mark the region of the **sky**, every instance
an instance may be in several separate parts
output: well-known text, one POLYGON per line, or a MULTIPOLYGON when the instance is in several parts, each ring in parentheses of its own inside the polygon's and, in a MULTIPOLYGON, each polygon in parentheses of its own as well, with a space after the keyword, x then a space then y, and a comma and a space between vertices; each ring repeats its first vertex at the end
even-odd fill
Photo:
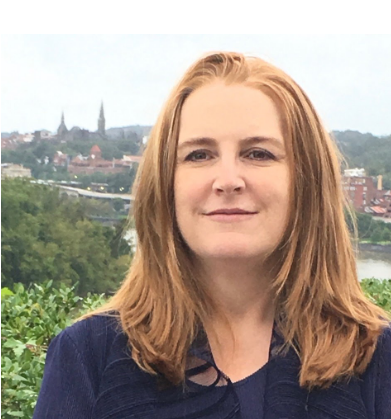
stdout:
POLYGON ((56 132, 64 111, 66 127, 78 126, 92 131, 96 130, 100 106, 103 100, 107 128, 134 125, 153 125, 163 104, 172 88, 189 66, 202 55, 209 51, 226 50, 237 51, 262 57, 281 68, 296 80, 309 96, 328 130, 355 130, 380 136, 391 134, 391 35, 276 35, 144 35, 140 34, 112 35, 9 34, 1 36, 1 56, 2 66, 1 89, 1 132, 17 131, 25 133, 43 129, 56 132))

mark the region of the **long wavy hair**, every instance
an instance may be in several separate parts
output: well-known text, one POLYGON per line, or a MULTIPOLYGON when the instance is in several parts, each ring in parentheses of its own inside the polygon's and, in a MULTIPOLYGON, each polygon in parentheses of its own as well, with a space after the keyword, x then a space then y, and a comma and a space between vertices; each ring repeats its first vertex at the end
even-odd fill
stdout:
POLYGON ((190 252, 182 238, 176 222, 174 200, 174 183, 177 145, 181 112, 184 103, 194 90, 218 79, 228 84, 238 83, 260 90, 271 98, 277 106, 280 114, 291 174, 290 213, 286 230, 279 244, 269 256, 275 270, 272 287, 276 305, 276 323, 287 345, 294 348, 301 360, 300 383, 302 387, 327 387, 333 382, 341 378, 363 373, 373 354, 379 335, 388 322, 386 313, 368 300, 361 289, 357 276, 355 258, 344 214, 345 199, 342 190, 338 154, 333 142, 304 91, 284 72, 262 59, 229 52, 216 52, 204 56, 191 66, 170 94, 152 131, 135 181, 133 213, 138 240, 136 252, 127 276, 118 291, 107 304, 89 315, 111 312, 117 312, 123 329, 128 336, 133 358, 140 368, 152 374, 160 373, 176 385, 184 380, 187 356, 190 345, 215 308, 214 301, 195 276, 190 252))

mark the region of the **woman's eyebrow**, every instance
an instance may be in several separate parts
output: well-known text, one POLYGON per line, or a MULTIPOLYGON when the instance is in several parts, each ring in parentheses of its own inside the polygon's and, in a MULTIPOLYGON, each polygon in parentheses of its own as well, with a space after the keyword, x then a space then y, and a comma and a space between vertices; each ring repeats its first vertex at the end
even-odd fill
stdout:
POLYGON ((194 137, 196 138, 191 138, 183 142, 178 145, 178 151, 180 151, 183 149, 192 147, 197 146, 215 146, 217 142, 215 139, 207 137, 194 137))
MULTIPOLYGON (((283 150, 284 148, 284 144, 283 140, 274 137, 260 136, 253 136, 247 137, 239 140, 240 145, 250 146, 262 143, 270 143, 279 148, 283 150)), ((182 150, 189 147, 200 146, 217 146, 217 140, 213 138, 207 137, 194 137, 196 138, 191 138, 183 142, 178 145, 178 151, 182 150)))

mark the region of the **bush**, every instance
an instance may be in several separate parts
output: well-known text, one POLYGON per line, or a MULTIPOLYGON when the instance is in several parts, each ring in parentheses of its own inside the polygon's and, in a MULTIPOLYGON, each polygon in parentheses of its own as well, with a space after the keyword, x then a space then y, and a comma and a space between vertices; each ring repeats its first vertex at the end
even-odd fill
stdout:
POLYGON ((369 299, 382 308, 391 314, 391 279, 385 280, 380 280, 373 278, 368 278, 361 281, 361 285, 365 293, 369 299))
MULTIPOLYGON (((47 347, 52 339, 62 330, 84 313, 98 307, 106 301, 104 295, 94 295, 88 294, 84 299, 75 294, 75 287, 69 288, 63 285, 58 290, 52 286, 54 282, 50 281, 39 285, 34 285, 27 289, 21 284, 14 285, 14 293, 7 289, 2 289, 2 339, 1 343, 2 353, 2 371, 1 375, 2 387, 2 408, 1 417, 7 419, 18 417, 27 419, 32 417, 42 380, 47 347)), ((372 278, 363 280, 361 284, 365 292, 372 301, 391 313, 391 279, 382 281, 372 278)))
POLYGON ((68 288, 63 285, 58 289, 53 288, 53 281, 33 286, 26 290, 22 284, 15 284, 13 296, 9 291, 2 292, 2 303, 1 312, 2 334, 1 347, 2 351, 1 372, 2 418, 10 419, 16 417, 31 419, 36 402, 42 379, 47 347, 52 339, 62 330, 71 324, 73 319, 105 302, 103 295, 88 295, 84 298, 77 296, 74 291, 74 287, 68 288))

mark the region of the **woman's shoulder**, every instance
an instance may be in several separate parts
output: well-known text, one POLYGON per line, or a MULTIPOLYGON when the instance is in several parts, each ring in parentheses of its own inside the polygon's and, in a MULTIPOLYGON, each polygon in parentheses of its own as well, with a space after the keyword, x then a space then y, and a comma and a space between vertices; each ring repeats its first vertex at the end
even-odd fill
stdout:
POLYGON ((386 347, 390 347, 391 345, 391 323, 389 323, 387 327, 384 328, 382 333, 379 338, 379 344, 381 345, 385 345, 386 347))
POLYGON ((98 341, 102 339, 106 339, 108 337, 114 337, 122 332, 120 321, 118 316, 109 314, 97 314, 77 321, 63 330, 60 334, 65 334, 76 341, 91 340, 98 341))
POLYGON ((77 321, 73 324, 62 331, 53 339, 50 345, 51 349, 56 348, 66 359, 67 353, 75 352, 83 363, 89 364, 93 364, 101 369, 105 367, 112 357, 121 357, 130 355, 127 336, 123 331, 118 316, 103 314, 99 314, 77 321))
POLYGON ((370 364, 388 364, 388 368, 389 368, 391 373, 391 322, 388 326, 384 327, 381 333, 378 338, 375 351, 370 364))
POLYGON ((97 314, 77 321, 63 330, 57 335, 55 339, 61 339, 65 337, 72 340, 75 344, 79 345, 97 343, 109 339, 114 339, 117 335, 122 333, 122 330, 119 318, 115 315, 97 314))
POLYGON ((391 392, 391 325, 389 325, 383 329, 378 339, 375 351, 369 364, 365 372, 361 377, 361 392, 364 402, 371 417, 379 417, 381 418, 386 417, 381 415, 391 411, 391 400, 389 396, 391 392))
POLYGON ((374 355, 375 359, 379 364, 380 368, 385 368, 391 377, 391 323, 383 331, 379 338, 377 343, 377 347, 374 355))
POLYGON ((364 374, 365 375, 375 373, 376 377, 378 374, 379 367, 386 368, 391 372, 391 322, 389 325, 383 328, 377 340, 376 347, 372 357, 364 374))
MULTIPOLYGON (((74 418, 89 417, 97 417, 91 414, 97 399, 101 393, 103 387, 112 384, 104 380, 105 373, 124 359, 133 365, 130 353, 127 336, 121 329, 119 318, 108 315, 95 315, 76 322, 59 333, 50 343, 46 357, 44 375, 35 413, 33 418, 54 417, 74 418)), ((118 369, 114 368, 118 376, 118 369)))

